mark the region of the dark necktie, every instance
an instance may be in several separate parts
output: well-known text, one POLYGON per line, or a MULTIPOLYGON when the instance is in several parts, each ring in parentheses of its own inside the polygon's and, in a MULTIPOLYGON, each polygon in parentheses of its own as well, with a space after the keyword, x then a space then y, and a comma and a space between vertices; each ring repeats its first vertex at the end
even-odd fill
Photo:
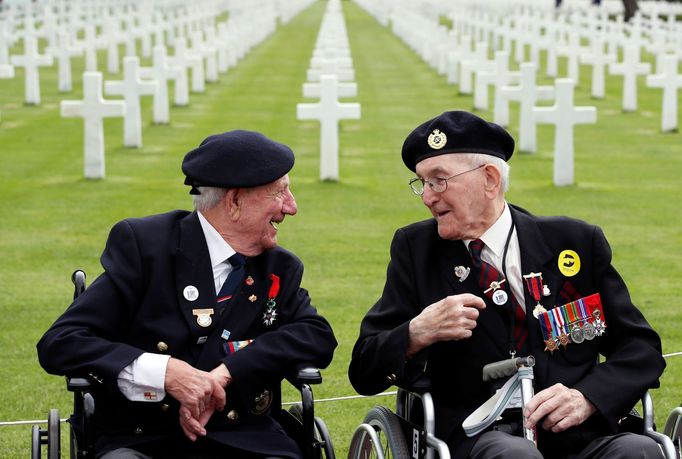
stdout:
MULTIPOLYGON (((481 259, 481 253, 485 244, 482 240, 477 239, 470 242, 469 247, 471 254, 473 271, 483 291, 490 290, 486 294, 488 298, 492 297, 495 289, 491 288, 491 284, 500 282, 505 278, 492 265, 481 259)), ((514 313, 514 339, 516 350, 520 351, 527 337, 528 333, 525 324, 525 311, 518 303, 510 288, 508 280, 498 286, 507 293, 513 307, 514 313)))
POLYGON ((234 292, 242 280, 244 273, 245 257, 240 254, 236 253, 228 258, 228 262, 232 265, 233 269, 232 270, 223 284, 220 291, 217 296, 217 302, 225 301, 231 298, 234 292))

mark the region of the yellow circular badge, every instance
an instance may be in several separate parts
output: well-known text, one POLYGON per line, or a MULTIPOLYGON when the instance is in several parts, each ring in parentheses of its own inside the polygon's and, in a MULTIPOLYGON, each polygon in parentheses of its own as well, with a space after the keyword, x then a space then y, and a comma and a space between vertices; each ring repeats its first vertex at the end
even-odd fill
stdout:
POLYGON ((580 270, 581 263, 579 255, 575 251, 571 250, 564 250, 559 254, 558 261, 558 266, 559 270, 563 275, 567 277, 571 277, 577 274, 580 270))

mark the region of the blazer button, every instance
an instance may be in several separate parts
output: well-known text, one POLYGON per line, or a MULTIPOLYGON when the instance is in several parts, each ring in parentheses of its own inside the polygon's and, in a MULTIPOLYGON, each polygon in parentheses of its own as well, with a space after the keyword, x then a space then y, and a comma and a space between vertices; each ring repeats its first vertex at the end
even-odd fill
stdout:
POLYGON ((161 341, 157 343, 157 347, 158 351, 162 352, 166 352, 168 350, 168 346, 165 342, 161 341))
POLYGON ((238 418, 238 414, 235 410, 231 410, 226 414, 227 418, 231 421, 236 421, 238 418))
POLYGON ((160 407, 163 412, 167 412, 169 410, 170 406, 170 405, 165 403, 160 406, 162 407, 160 407))
POLYGON ((387 376, 387 380, 391 383, 395 383, 397 380, 397 378, 395 374, 391 374, 387 376))
POLYGON ((138 427, 136 429, 135 427, 134 434, 139 435, 143 434, 144 432, 142 428, 138 427))

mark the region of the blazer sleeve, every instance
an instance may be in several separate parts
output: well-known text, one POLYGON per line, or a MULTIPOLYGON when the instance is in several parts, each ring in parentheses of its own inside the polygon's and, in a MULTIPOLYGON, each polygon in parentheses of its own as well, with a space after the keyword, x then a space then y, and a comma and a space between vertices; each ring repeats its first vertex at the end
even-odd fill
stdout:
POLYGON ((422 372, 426 361, 427 350, 423 350, 407 362, 406 353, 409 340, 409 321, 420 313, 421 309, 417 308, 416 281, 414 276, 411 249, 406 233, 402 228, 395 232, 390 251, 391 258, 387 270, 387 277, 382 296, 368 312, 361 323, 360 333, 353 350, 348 372, 350 381, 358 393, 368 395, 379 393, 394 384, 403 385, 407 384, 422 372))
POLYGON ((223 360, 233 378, 232 386, 239 392, 248 393, 250 388, 277 384, 303 363, 325 369, 330 363, 337 343, 330 325, 325 318, 319 315, 312 305, 307 291, 300 287, 303 273, 303 264, 296 259, 294 266, 287 270, 287 281, 283 276, 281 288, 277 301, 278 320, 280 324, 277 328, 259 335, 248 347, 226 356, 223 360))
POLYGON ((48 373, 60 375, 69 374, 91 374, 115 384, 117 376, 122 369, 142 354, 142 350, 121 342, 132 319, 141 294, 144 268, 135 233, 128 222, 122 220, 112 228, 101 258, 104 273, 93 282, 68 308, 47 331, 37 345, 39 362, 48 373))
POLYGON ((605 361, 599 364, 585 377, 574 386, 590 400, 610 425, 611 429, 616 429, 616 422, 638 402, 647 388, 659 387, 659 377, 666 365, 662 355, 660 338, 632 302, 627 288, 623 280, 611 264, 612 252, 602 230, 595 226, 592 239, 592 262, 593 282, 601 297, 607 327, 605 335, 600 339, 600 353, 606 357, 605 361))

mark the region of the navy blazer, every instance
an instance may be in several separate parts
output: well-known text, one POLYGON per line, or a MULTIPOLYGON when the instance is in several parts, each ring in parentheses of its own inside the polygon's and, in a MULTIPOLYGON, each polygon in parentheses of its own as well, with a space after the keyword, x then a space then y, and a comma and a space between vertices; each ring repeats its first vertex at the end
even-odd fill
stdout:
MULTIPOLYGON (((454 266, 471 266, 471 259, 464 242, 443 240, 438 236, 436 220, 430 219, 397 230, 392 243, 386 282, 381 298, 369 311, 362 322, 359 337, 354 347, 349 370, 350 381, 360 394, 375 394, 394 384, 407 387, 423 370, 431 381, 436 413, 437 436, 449 442, 454 457, 466 457, 476 439, 465 438, 461 422, 491 395, 491 387, 481 379, 483 365, 510 357, 508 312, 485 298, 474 276, 469 276, 461 283, 454 273, 454 266), (409 361, 405 361, 409 321, 427 306, 448 296, 463 293, 471 293, 486 299, 487 309, 482 309, 471 339, 437 343, 422 351, 409 361)), ((546 350, 538 320, 531 313, 536 303, 525 290, 529 352, 537 359, 534 369, 536 392, 557 383, 579 390, 596 406, 598 412, 584 423, 559 434, 549 434, 538 427, 540 449, 545 453, 578 451, 594 438, 616 432, 618 420, 632 408, 647 389, 659 386, 658 379, 666 365, 661 354, 661 340, 631 301, 626 285, 611 264, 611 250, 601 230, 584 222, 564 217, 536 217, 517 207, 510 206, 520 245, 522 273, 540 272, 551 293, 540 301, 548 309, 594 293, 600 293, 607 327, 604 335, 580 344, 573 343, 550 354, 546 350), (563 276, 558 267, 558 254, 567 249, 575 251, 581 259, 581 270, 572 277, 563 276), (600 354, 607 360, 596 365, 600 354)))
POLYGON ((144 352, 165 353, 207 372, 224 362, 234 379, 227 389, 228 408, 214 415, 207 426, 208 436, 218 442, 268 455, 298 457, 298 449, 284 433, 264 404, 278 396, 280 382, 297 366, 304 363, 323 368, 330 363, 337 343, 329 323, 316 312, 305 289, 300 287, 304 265, 292 253, 278 247, 246 260, 245 279, 223 309, 217 303, 209 251, 196 212, 173 211, 164 214, 121 221, 113 227, 101 258, 104 271, 47 331, 38 344, 39 360, 46 371, 55 374, 89 374, 99 381, 97 404, 97 450, 101 452, 125 446, 166 441, 171 437, 182 436, 178 420, 178 403, 169 396, 155 402, 130 402, 117 388, 117 374, 144 352), (270 326, 263 319, 273 280, 272 275, 280 277, 280 287, 276 297, 276 319, 270 326), (200 327, 192 310, 214 308, 210 327, 200 327), (225 348, 224 330, 229 331, 229 341, 254 340, 246 347, 230 354, 225 348), (186 286, 194 286, 199 292, 197 300, 189 301, 183 293, 186 286), (237 419, 228 419, 224 414, 231 410, 237 419))

